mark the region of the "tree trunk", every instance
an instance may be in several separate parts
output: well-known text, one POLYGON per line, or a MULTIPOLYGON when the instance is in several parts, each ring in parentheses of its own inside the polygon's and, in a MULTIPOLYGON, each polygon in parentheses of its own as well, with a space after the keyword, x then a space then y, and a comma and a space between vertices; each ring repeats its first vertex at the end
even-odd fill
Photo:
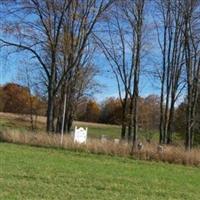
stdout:
POLYGON ((129 114, 129 118, 128 133, 128 141, 131 142, 131 139, 133 135, 133 126, 134 122, 133 117, 133 105, 134 101, 133 103, 133 97, 131 97, 130 101, 129 114))
POLYGON ((55 109, 54 111, 55 101, 55 96, 54 92, 56 81, 56 73, 55 69, 56 69, 55 59, 55 55, 53 53, 52 58, 51 73, 51 77, 49 79, 48 96, 48 100, 47 115, 47 125, 46 129, 48 133, 53 132, 55 131, 54 126, 54 113, 55 109))
POLYGON ((138 84, 137 82, 135 89, 133 103, 134 101, 133 108, 133 146, 136 147, 137 140, 138 130, 138 84))
POLYGON ((169 118, 167 130, 167 144, 171 144, 172 142, 172 125, 174 121, 174 108, 175 98, 173 94, 172 96, 170 108, 169 118))
POLYGON ((159 143, 161 144, 163 140, 163 98, 164 100, 163 95, 163 84, 161 87, 161 91, 160 106, 160 115, 159 130, 159 143))
MULTIPOLYGON (((192 92, 191 85, 192 84, 188 84, 188 88, 187 103, 187 114, 186 118, 187 120, 186 135, 185 148, 190 151, 192 147, 192 133, 193 135, 192 130, 193 132, 192 125, 192 114, 191 116, 192 110, 192 95, 191 90, 192 92)), ((188 81, 190 82, 190 78, 191 78, 190 76, 188 81)))
POLYGON ((47 116, 47 125, 46 129, 48 133, 53 132, 54 132, 54 97, 51 90, 50 92, 49 90, 48 101, 47 116))
POLYGON ((127 115, 126 110, 126 102, 124 102, 122 106, 122 120, 121 135, 121 139, 124 140, 126 136, 126 113, 127 115))

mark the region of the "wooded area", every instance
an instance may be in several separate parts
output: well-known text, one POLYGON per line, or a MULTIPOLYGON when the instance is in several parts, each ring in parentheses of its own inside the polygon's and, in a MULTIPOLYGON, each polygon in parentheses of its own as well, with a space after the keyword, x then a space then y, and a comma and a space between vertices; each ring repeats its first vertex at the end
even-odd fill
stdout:
POLYGON ((148 131, 159 130, 159 144, 172 144, 174 132, 181 132, 184 136, 186 149, 190 151, 194 144, 200 142, 197 138, 200 134, 200 5, 200 0, 157 0, 153 1, 143 0, 53 0, 9 0, 0 2, 0 28, 0 49, 6 49, 7 60, 10 54, 15 54, 27 61, 21 73, 24 73, 23 85, 9 84, 2 86, 0 92, 1 110, 5 112, 24 113, 47 116, 46 129, 47 133, 69 133, 75 118, 86 121, 121 124, 121 140, 126 139, 136 147, 139 129, 144 129, 148 131), (88 96, 99 87, 95 77, 99 70, 94 59, 97 54, 101 54, 107 61, 107 71, 115 79, 118 89, 119 97, 107 99, 100 105, 88 96), (152 94, 146 97, 141 96, 141 80, 148 81, 150 77, 159 89, 159 95, 152 94))

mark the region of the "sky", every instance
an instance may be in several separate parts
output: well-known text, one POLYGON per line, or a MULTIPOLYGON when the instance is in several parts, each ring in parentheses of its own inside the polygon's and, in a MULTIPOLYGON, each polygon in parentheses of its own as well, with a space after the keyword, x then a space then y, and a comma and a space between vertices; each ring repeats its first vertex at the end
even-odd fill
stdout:
POLYGON ((1 86, 3 84, 9 83, 7 82, 12 82, 16 81, 17 70, 18 66, 17 68, 16 64, 18 61, 17 57, 13 57, 12 60, 13 58, 12 62, 5 58, 2 58, 2 54, 0 52, 0 59, 1 57, 0 62, 0 82, 1 86))
MULTIPOLYGON (((100 56, 95 58, 95 64, 99 70, 99 74, 95 77, 95 80, 100 86, 97 93, 96 91, 94 94, 94 98, 99 102, 101 102, 107 98, 112 97, 116 97, 116 99, 119 95, 117 86, 116 81, 111 72, 108 72, 109 69, 110 71, 110 67, 103 55, 100 56)), ((18 73, 20 73, 19 68, 20 70, 20 63, 21 57, 17 54, 15 54, 6 59, 3 55, 6 51, 2 52, 1 50, 0 55, 1 59, 0 60, 0 85, 5 84, 9 82, 18 82, 18 73)), ((151 78, 145 77, 141 77, 140 84, 140 95, 145 97, 151 94, 158 94, 158 90, 151 80, 151 78)))
MULTIPOLYGON (((100 86, 99 91, 94 93, 94 98, 99 102, 101 102, 107 98, 112 97, 116 97, 116 99, 119 95, 116 81, 112 73, 107 72, 112 70, 111 69, 108 62, 107 62, 105 57, 104 57, 100 52, 95 55, 94 59, 93 59, 96 66, 99 70, 99 74, 95 77, 96 82, 101 85, 100 86)), ((7 53, 5 47, 4 49, 0 49, 0 84, 5 84, 9 82, 18 82, 18 74, 20 73, 21 67, 20 69, 21 63, 19 62, 23 59, 28 59, 31 57, 25 55, 21 56, 19 55, 21 54, 13 54, 7 58, 5 57, 6 53, 7 53)), ((141 76, 140 83, 140 96, 146 97, 147 96, 151 94, 158 94, 159 96, 159 86, 158 82, 153 81, 151 77, 147 75, 145 76, 141 76)))
MULTIPOLYGON (((99 89, 101 89, 101 92, 95 94, 95 98, 99 101, 105 100, 106 98, 113 97, 119 97, 119 91, 118 93, 117 83, 112 73, 108 74, 109 73, 105 73, 101 75, 98 75, 96 78, 97 82, 101 84, 103 86, 99 89)), ((140 95, 144 97, 145 97, 151 94, 159 94, 159 89, 153 82, 150 77, 146 77, 142 76, 140 80, 140 95)), ((103 63, 104 65, 104 67, 110 69, 110 67, 108 63, 107 63, 105 59, 103 63)))

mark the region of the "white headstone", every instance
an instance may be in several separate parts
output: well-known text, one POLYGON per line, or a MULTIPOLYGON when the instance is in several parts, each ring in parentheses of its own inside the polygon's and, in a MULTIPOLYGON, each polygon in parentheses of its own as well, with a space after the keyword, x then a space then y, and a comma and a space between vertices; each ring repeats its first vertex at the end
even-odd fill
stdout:
POLYGON ((101 141, 102 143, 106 143, 107 141, 107 137, 104 135, 101 136, 101 141))
POLYGON ((139 142, 137 146, 138 148, 138 150, 142 150, 144 146, 142 143, 143 142, 139 142))
POLYGON ((85 129, 81 127, 79 128, 75 127, 74 138, 74 142, 81 143, 86 143, 87 137, 87 133, 88 129, 87 128, 85 129))
POLYGON ((164 149, 165 148, 161 145, 158 145, 157 148, 157 152, 159 153, 163 153, 164 149))
POLYGON ((114 141, 115 144, 119 144, 120 142, 121 141, 117 138, 115 138, 114 141))

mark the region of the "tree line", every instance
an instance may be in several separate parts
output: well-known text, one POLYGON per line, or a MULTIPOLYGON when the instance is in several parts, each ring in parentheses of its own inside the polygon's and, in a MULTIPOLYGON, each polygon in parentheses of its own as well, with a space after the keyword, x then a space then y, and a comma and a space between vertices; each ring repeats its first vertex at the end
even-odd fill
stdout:
MULTIPOLYGON (((77 112, 76 119, 81 121, 92 122, 121 125, 123 117, 123 109, 119 98, 118 98, 111 97, 99 103, 98 104, 95 100, 89 99, 88 99, 78 107, 77 112)), ((152 130, 156 131, 159 124, 159 97, 154 95, 150 95, 145 98, 140 97, 139 100, 139 108, 140 110, 138 122, 139 122, 139 128, 143 129, 144 130, 152 130)), ((127 122, 125 123, 128 123, 128 119, 127 122)))
MULTIPOLYGON (((4 112, 21 114, 25 114, 30 116, 30 123, 32 130, 37 130, 37 116, 46 116, 47 101, 37 94, 33 95, 30 90, 26 87, 15 83, 8 83, 0 87, 0 112, 4 112)), ((79 104, 78 104, 74 119, 79 121, 99 123, 121 125, 122 121, 123 109, 121 105, 120 99, 115 97, 111 97, 100 102, 85 96, 79 104)), ((160 100, 159 96, 153 95, 148 96, 139 98, 139 110, 138 123, 139 133, 140 131, 149 143, 153 137, 158 133, 158 129, 160 121, 160 100)), ((184 140, 184 131, 186 128, 186 119, 185 112, 187 104, 185 99, 175 110, 174 123, 173 132, 176 133, 173 138, 177 136, 180 140, 184 140)), ((199 115, 198 120, 194 128, 195 132, 194 141, 195 146, 200 144, 200 120, 199 115)), ((198 116, 200 113, 200 106, 198 106, 198 116)), ((200 102, 200 98, 198 98, 198 102, 200 102)))
POLYGON ((121 139, 126 138, 133 143, 133 147, 136 147, 140 122, 140 112, 144 109, 140 105, 141 78, 150 76, 159 89, 159 131, 160 135, 159 142, 163 144, 171 144, 176 120, 175 116, 176 106, 180 101, 180 97, 185 97, 184 105, 185 125, 185 146, 188 151, 192 148, 199 118, 198 107, 200 76, 200 41, 199 32, 200 22, 199 18, 200 10, 200 2, 196 0, 157 0, 153 1, 141 0, 47 0, 42 1, 36 0, 24 0, 14 1, 10 0, 0 2, 1 29, 0 48, 9 48, 10 53, 21 54, 29 59, 30 67, 38 77, 37 82, 42 87, 40 91, 45 94, 47 101, 47 118, 46 129, 48 133, 59 132, 69 132, 76 115, 77 109, 85 95, 95 86, 94 77, 98 71, 93 60, 98 52, 104 56, 108 64, 108 70, 115 78, 119 94, 119 102, 122 110, 121 121, 121 139))

